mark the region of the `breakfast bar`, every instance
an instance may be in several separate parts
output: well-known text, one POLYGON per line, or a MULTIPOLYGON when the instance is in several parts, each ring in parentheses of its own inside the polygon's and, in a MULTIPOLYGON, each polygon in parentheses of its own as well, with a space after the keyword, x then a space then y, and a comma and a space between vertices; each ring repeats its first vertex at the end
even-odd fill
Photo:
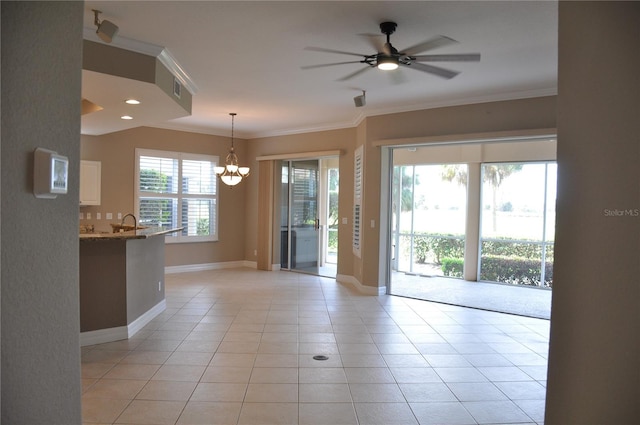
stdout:
POLYGON ((164 286, 165 235, 183 230, 180 228, 148 227, 113 233, 92 233, 80 234, 80 259, 79 264, 81 345, 91 345, 130 338, 166 308, 164 286))

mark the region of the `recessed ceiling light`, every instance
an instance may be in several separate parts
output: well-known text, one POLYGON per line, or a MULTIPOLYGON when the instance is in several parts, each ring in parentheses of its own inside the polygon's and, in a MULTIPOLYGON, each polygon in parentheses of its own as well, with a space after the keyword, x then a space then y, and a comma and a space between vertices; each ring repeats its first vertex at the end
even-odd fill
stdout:
POLYGON ((132 120, 133 118, 134 117, 127 115, 123 115, 125 116, 121 116, 121 119, 126 120, 132 120))
POLYGON ((135 99, 129 99, 125 100, 125 103, 132 105, 137 105, 141 103, 139 100, 135 99))

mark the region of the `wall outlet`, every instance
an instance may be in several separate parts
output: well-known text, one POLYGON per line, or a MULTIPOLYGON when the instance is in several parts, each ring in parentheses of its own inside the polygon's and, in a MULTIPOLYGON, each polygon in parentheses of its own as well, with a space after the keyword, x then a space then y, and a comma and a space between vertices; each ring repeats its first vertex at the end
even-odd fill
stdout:
POLYGON ((120 220, 122 219, 122 213, 118 212, 117 215, 117 219, 120 220))
POLYGON ((348 225, 348 218, 344 217, 342 219, 342 224, 346 225, 347 223, 348 225))
POLYGON ((92 214, 89 212, 86 213, 86 217, 89 221, 92 217, 92 214))
POLYGON ((106 219, 108 220, 112 220, 113 216, 113 214, 111 213, 106 213, 106 219))
POLYGON ((101 213, 99 212, 97 213, 96 214, 96 218, 97 220, 101 220, 101 213))
POLYGON ((79 214, 79 219, 82 220, 84 219, 84 214, 85 213, 81 212, 79 214))

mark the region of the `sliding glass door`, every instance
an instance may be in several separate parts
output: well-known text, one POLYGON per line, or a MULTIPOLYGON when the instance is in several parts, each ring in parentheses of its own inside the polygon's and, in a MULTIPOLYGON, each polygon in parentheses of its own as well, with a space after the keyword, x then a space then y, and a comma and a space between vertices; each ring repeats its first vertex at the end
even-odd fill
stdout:
POLYGON ((389 239, 387 246, 388 293, 396 295, 536 317, 549 317, 553 272, 557 165, 552 159, 555 154, 555 140, 539 140, 487 143, 454 144, 447 146, 396 148, 392 150, 389 173, 388 211, 389 239), (514 157, 519 161, 505 161, 514 157))
POLYGON ((281 209, 282 213, 281 226, 281 268, 306 272, 316 273, 319 265, 319 244, 320 226, 318 202, 319 165, 318 160, 303 160, 299 161, 282 161, 282 172, 281 209))
POLYGON ((281 178, 280 197, 280 265, 282 269, 314 274, 327 277, 337 277, 337 256, 338 210, 337 206, 338 182, 338 158, 324 158, 287 161, 282 161, 280 171, 281 178))

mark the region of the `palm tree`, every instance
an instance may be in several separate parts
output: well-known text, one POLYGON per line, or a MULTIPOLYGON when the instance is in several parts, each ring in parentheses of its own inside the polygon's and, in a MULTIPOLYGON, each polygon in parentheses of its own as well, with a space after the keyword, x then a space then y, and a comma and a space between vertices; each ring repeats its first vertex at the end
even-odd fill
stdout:
POLYGON ((393 210, 396 211, 397 204, 396 206, 395 204, 398 200, 398 192, 397 188, 398 180, 400 179, 401 192, 399 197, 401 213, 413 210, 414 204, 413 184, 415 179, 415 185, 419 185, 419 181, 418 176, 410 175, 404 173, 405 167, 397 166, 394 167, 393 180, 393 201, 394 203, 393 210))
MULTIPOLYGON (((494 232, 497 230, 497 217, 496 213, 497 195, 498 190, 504 180, 514 173, 522 170, 523 164, 485 164, 483 167, 483 182, 488 183, 492 188, 492 224, 494 232)), ((456 164, 443 164, 442 179, 451 182, 455 180, 459 185, 466 186, 468 181, 466 165, 456 164)))

